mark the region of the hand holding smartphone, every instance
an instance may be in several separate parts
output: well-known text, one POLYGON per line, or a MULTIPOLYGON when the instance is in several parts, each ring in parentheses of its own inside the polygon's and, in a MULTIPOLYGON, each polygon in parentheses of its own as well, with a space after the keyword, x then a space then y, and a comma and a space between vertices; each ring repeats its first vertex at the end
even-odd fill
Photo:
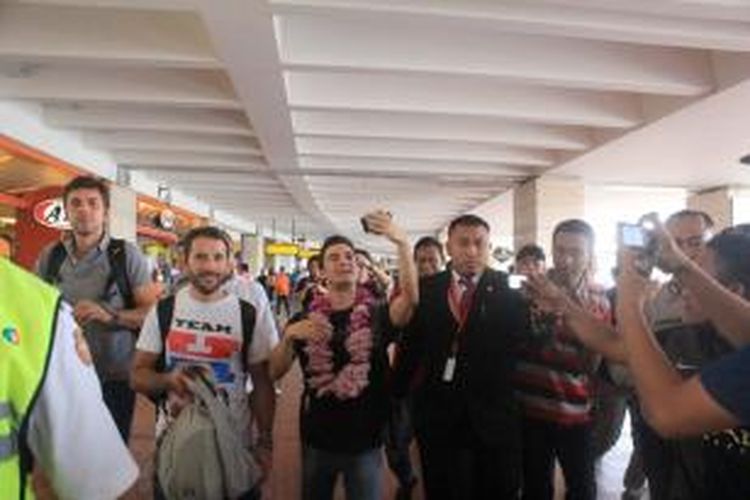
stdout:
POLYGON ((378 210, 380 211, 371 212, 360 218, 360 222, 365 233, 378 234, 382 234, 380 227, 384 222, 390 222, 392 215, 389 211, 378 210))

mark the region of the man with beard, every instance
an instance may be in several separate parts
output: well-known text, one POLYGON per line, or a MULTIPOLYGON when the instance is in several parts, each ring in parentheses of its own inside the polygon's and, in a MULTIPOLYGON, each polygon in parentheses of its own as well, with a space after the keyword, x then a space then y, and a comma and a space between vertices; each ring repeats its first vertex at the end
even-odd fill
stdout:
POLYGON ((128 441, 135 402, 135 393, 129 388, 128 378, 135 342, 134 332, 140 329, 145 315, 156 300, 156 289, 152 286, 148 263, 138 248, 131 243, 109 237, 106 224, 109 208, 109 190, 104 181, 91 177, 77 177, 64 187, 63 202, 72 229, 61 241, 51 245, 43 251, 37 264, 37 274, 60 290, 64 299, 74 307, 73 311, 76 322, 81 325, 92 353, 95 367, 102 385, 103 398, 112 415, 124 441, 128 441))
POLYGON ((171 321, 166 329, 160 323, 164 318, 160 313, 161 303, 148 314, 137 344, 132 374, 133 387, 137 391, 170 403, 168 409, 161 404, 157 421, 157 437, 163 431, 189 394, 187 388, 188 373, 197 366, 206 369, 211 375, 220 393, 226 396, 234 421, 238 424, 237 435, 249 448, 251 438, 249 412, 250 406, 258 427, 257 458, 267 477, 271 462, 272 426, 275 407, 274 389, 268 371, 268 357, 278 339, 273 335, 263 333, 270 330, 255 327, 255 310, 252 305, 228 293, 222 287, 231 268, 230 251, 232 242, 226 233, 216 227, 202 227, 190 231, 184 238, 185 268, 191 284, 174 295, 171 321), (247 374, 251 378, 254 388, 249 403, 245 389, 247 374))

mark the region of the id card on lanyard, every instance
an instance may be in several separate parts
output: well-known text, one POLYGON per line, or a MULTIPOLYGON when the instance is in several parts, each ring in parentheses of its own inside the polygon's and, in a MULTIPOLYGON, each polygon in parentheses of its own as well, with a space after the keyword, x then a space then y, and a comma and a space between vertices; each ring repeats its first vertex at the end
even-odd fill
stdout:
POLYGON ((451 285, 448 291, 448 302, 450 310, 457 322, 457 326, 454 332, 452 341, 450 354, 445 365, 442 378, 444 382, 452 382, 455 374, 456 362, 459 344, 459 336, 461 335, 468 321, 468 317, 472 308, 476 289, 466 290, 462 293, 457 283, 453 279, 451 285), (463 294, 471 294, 464 300, 463 294))

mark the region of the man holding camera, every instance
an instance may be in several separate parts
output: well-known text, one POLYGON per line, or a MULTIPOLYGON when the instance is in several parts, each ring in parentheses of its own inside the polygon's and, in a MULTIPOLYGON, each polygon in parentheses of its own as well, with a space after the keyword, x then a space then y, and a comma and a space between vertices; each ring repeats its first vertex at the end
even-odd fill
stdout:
MULTIPOLYGON (((686 360, 694 365, 687 371, 683 362, 660 350, 656 334, 649 331, 643 313, 645 278, 631 271, 617 281, 622 293, 617 312, 622 318, 621 334, 626 348, 628 365, 635 381, 641 407, 652 432, 672 439, 663 441, 664 446, 682 446, 683 455, 667 456, 665 466, 684 471, 687 465, 693 465, 694 469, 681 490, 675 490, 674 475, 669 490, 652 493, 653 498, 674 498, 676 493, 684 492, 680 498, 704 498, 708 495, 724 499, 746 499, 750 493, 750 431, 747 427, 722 430, 747 421, 742 409, 746 407, 746 363, 740 360, 741 354, 728 354, 736 347, 746 346, 750 341, 747 331, 750 291, 750 237, 727 230, 712 238, 700 259, 700 265, 694 262, 677 239, 672 239, 662 228, 657 228, 656 237, 659 241, 658 264, 662 269, 675 275, 681 283, 686 318, 702 321, 693 338, 685 338, 683 342, 700 347, 700 351, 691 353, 685 348, 682 355, 691 354, 696 358, 686 360), (675 436, 694 435, 707 430, 722 431, 696 438, 690 456, 685 455, 685 440, 674 441, 675 436), (686 458, 693 460, 690 464, 684 463, 686 458), (700 376, 693 375, 700 370, 700 376)), ((625 250, 627 262, 639 257, 625 250)))
MULTIPOLYGON (((650 492, 656 498, 701 498, 703 485, 704 463, 701 438, 662 439, 636 410, 633 416, 633 430, 642 450, 644 471, 648 479, 650 492)), ((680 281, 674 277, 660 287, 652 299, 646 302, 645 311, 650 327, 661 347, 677 367, 688 373, 696 370, 702 360, 715 356, 709 352, 701 339, 712 334, 704 329, 705 323, 687 308, 680 281)), ((710 238, 713 222, 709 216, 703 212, 685 209, 672 214, 666 221, 665 228, 686 258, 699 263, 706 251, 706 244, 710 238)))

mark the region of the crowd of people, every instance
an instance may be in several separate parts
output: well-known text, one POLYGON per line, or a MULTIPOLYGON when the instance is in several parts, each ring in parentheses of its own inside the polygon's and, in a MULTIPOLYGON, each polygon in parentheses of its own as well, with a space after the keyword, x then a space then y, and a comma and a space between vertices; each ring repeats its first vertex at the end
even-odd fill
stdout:
POLYGON ((111 237, 106 226, 110 198, 105 183, 83 176, 65 186, 64 204, 73 230, 41 253, 36 272, 48 285, 0 259, 0 314, 3 330, 0 408, 0 498, 22 498, 34 460, 40 464, 60 498, 114 498, 130 489, 139 472, 127 448, 137 392, 148 396, 157 407, 155 498, 181 498, 181 484, 224 492, 217 497, 260 498, 274 460, 273 426, 278 393, 273 387, 298 361, 303 381, 299 418, 302 469, 298 472, 304 499, 332 499, 338 478, 342 478, 347 499, 382 499, 384 458, 398 483, 397 498, 408 499, 420 483, 426 499, 553 499, 555 463, 561 468, 567 499, 596 499, 596 464, 617 440, 627 410, 631 415, 634 450, 625 478, 623 498, 641 498, 647 488, 652 499, 750 499, 750 229, 738 225, 713 234, 713 223, 706 213, 685 209, 662 222, 647 215, 640 227, 649 245, 620 245, 615 287, 607 291, 594 280, 596 242, 593 228, 582 219, 563 220, 552 231, 551 263, 540 246, 531 243, 517 250, 511 275, 490 267, 490 224, 476 215, 462 215, 450 222, 446 245, 427 235, 414 245, 388 211, 376 211, 365 216, 367 230, 391 244, 398 268, 390 273, 344 235, 329 236, 304 273, 268 272, 255 279, 233 257, 233 242, 223 230, 209 226, 191 230, 180 243, 183 275, 168 292, 154 289, 148 264, 136 245, 111 237), (173 454, 180 449, 196 462, 209 448, 188 444, 198 431, 197 417, 216 410, 203 398, 214 397, 229 417, 216 427, 219 464, 224 480, 190 472, 173 454), (651 279, 655 267, 670 277, 662 284, 651 279), (420 465, 412 463, 410 448, 416 442, 420 465))

